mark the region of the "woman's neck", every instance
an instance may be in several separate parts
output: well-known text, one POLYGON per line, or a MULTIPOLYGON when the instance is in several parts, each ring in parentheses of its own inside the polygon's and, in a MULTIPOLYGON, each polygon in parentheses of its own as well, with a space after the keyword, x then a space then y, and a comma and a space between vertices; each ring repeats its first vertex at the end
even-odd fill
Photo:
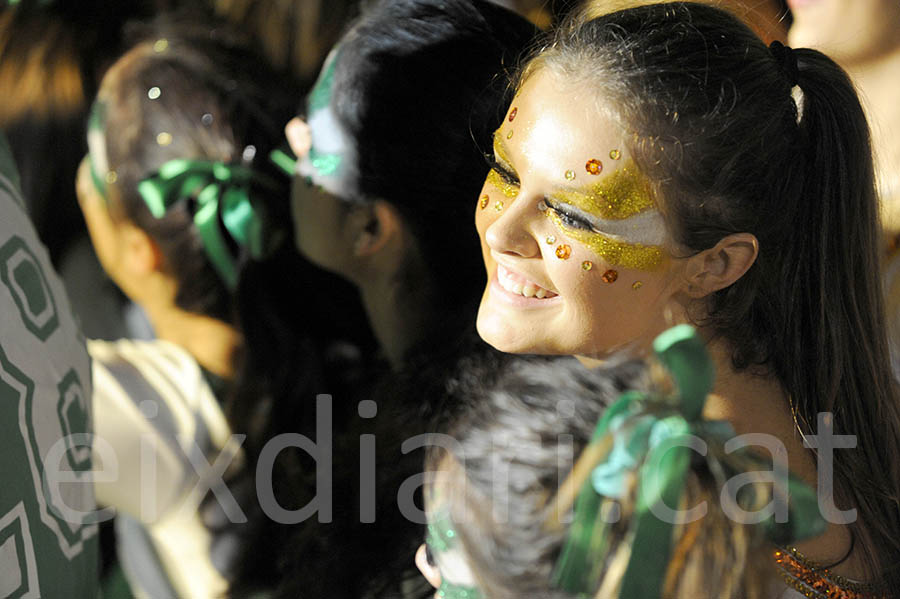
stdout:
MULTIPOLYGON (((805 445, 792 411, 789 397, 775 377, 744 371, 738 372, 732 367, 730 350, 724 341, 713 341, 707 346, 716 368, 716 385, 705 406, 704 417, 711 420, 728 420, 739 435, 764 433, 767 437, 748 442, 751 449, 768 458, 771 450, 783 446, 787 455, 787 464, 790 471, 815 489, 818 483, 816 456, 805 445), (768 446, 760 445, 760 440, 768 446)), ((862 580, 867 579, 867 573, 860 560, 859 551, 853 551, 846 560, 841 561, 852 548, 849 528, 843 525, 830 524, 822 536, 795 544, 796 548, 808 558, 820 564, 842 563, 832 570, 846 577, 862 580)), ((837 504, 839 510, 854 507, 837 504)))
POLYGON ((425 284, 426 278, 422 278, 423 283, 414 289, 408 288, 392 276, 370 277, 360 288, 362 300, 373 331, 386 357, 394 370, 399 370, 402 366, 409 350, 424 338, 428 331, 429 285, 425 284))
POLYGON ((236 371, 235 356, 243 344, 243 337, 234 326, 217 319, 184 311, 176 307, 160 308, 155 309, 147 307, 147 312, 157 338, 171 342, 181 347, 194 357, 201 366, 215 375, 227 380, 234 378, 236 371))

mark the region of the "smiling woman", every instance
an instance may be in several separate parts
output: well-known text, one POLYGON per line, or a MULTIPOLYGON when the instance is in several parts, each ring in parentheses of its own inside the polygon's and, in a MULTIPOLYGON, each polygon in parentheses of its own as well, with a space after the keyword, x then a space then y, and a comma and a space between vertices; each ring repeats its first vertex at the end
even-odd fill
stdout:
POLYGON ((641 354, 666 326, 688 320, 697 325, 717 366, 718 382, 705 408, 707 416, 730 420, 739 434, 761 432, 775 435, 786 446, 790 467, 811 484, 818 478, 816 456, 799 440, 831 426, 837 434, 856 435, 857 447, 834 454, 834 495, 842 509, 854 508, 852 524, 835 518, 821 538, 797 546, 820 579, 790 584, 814 597, 832 571, 858 579, 898 582, 898 574, 888 567, 900 559, 900 411, 889 365, 878 274, 879 244, 871 149, 864 115, 846 73, 818 51, 766 45, 732 15, 697 3, 645 5, 599 17, 574 16, 526 66, 504 121, 494 136, 493 167, 475 203, 475 218, 489 280, 478 313, 478 330, 484 339, 501 350, 518 353, 575 354, 588 363, 624 348, 641 354), (820 412, 832 413, 815 427, 820 412))
POLYGON ((507 118, 494 137, 495 162, 485 184, 482 198, 503 197, 501 203, 486 202, 495 209, 476 208, 476 223, 482 239, 489 280, 478 316, 478 327, 482 337, 503 351, 601 356, 629 345, 648 342, 664 324, 662 317, 676 266, 663 249, 667 234, 648 179, 637 169, 620 128, 611 118, 592 114, 591 107, 569 101, 574 89, 553 72, 539 72, 522 86, 513 108, 513 120, 507 118), (535 190, 532 201, 514 201, 523 191, 535 190))

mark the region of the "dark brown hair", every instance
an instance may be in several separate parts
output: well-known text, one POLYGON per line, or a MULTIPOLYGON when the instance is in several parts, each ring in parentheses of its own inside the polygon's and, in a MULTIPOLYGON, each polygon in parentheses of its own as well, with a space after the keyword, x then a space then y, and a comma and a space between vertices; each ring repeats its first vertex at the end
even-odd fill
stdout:
POLYGON ((275 187, 251 187, 251 195, 263 202, 267 196, 279 200, 266 202, 266 208, 283 212, 272 220, 288 223, 289 180, 268 163, 268 153, 283 141, 282 127, 291 114, 294 99, 278 85, 279 78, 226 26, 200 25, 181 18, 175 21, 159 20, 137 34, 146 39, 124 56, 105 79, 99 98, 106 110, 105 135, 109 167, 117 176, 111 197, 113 214, 123 215, 149 234, 160 246, 168 267, 178 284, 176 304, 184 310, 235 323, 234 297, 212 265, 193 221, 195 208, 189 198, 169 208, 161 219, 153 217, 137 189, 138 183, 172 159, 194 159, 243 164, 264 175, 275 187), (160 133, 169 133, 169 144, 157 143, 160 133), (151 87, 159 90, 158 96, 147 95, 151 87), (164 39, 167 45, 154 47, 157 39, 164 39))
POLYGON ((750 232, 759 240, 759 258, 741 279, 706 298, 696 323, 729 342, 734 367, 772 373, 791 399, 802 433, 813 433, 819 412, 834 413, 834 434, 856 435, 858 447, 834 452, 834 466, 839 498, 857 508, 859 519, 852 526, 873 572, 900 583, 900 572, 886 570, 900 561, 900 408, 889 362, 879 271, 879 224, 868 126, 849 77, 831 60, 815 50, 797 49, 783 61, 735 18, 722 11, 694 3, 668 3, 623 10, 588 21, 575 16, 524 72, 545 68, 593 85, 628 133, 635 160, 654 183, 675 242, 689 255, 710 248, 729 233, 750 232), (791 95, 795 75, 799 102, 791 95))
MULTIPOLYGON (((572 360, 537 361, 533 358, 515 357, 494 378, 473 376, 467 392, 471 408, 454 425, 450 433, 454 444, 429 450, 426 467, 431 480, 426 492, 428 510, 447 509, 469 565, 483 595, 495 599, 526 597, 563 599, 574 595, 555 589, 551 581, 571 520, 573 500, 598 462, 598 453, 587 450, 602 412, 626 390, 650 388, 642 362, 617 363, 591 371, 572 360)), ((684 505, 693 507, 706 500, 709 510, 702 518, 673 528, 673 547, 663 589, 663 597, 730 597, 761 598, 774 575, 762 527, 731 520, 719 506, 722 483, 708 463, 727 464, 746 470, 737 454, 726 455, 721 442, 709 438, 709 458, 694 454, 685 484, 684 505)), ((606 499, 608 508, 618 503, 621 519, 609 529, 609 555, 599 585, 605 598, 620 583, 623 570, 609 566, 618 559, 627 561, 632 551, 629 529, 638 489, 634 483, 621 500, 606 499)), ((749 512, 760 508, 772 498, 768 484, 755 487, 754 507, 744 506, 749 512)), ((653 409, 654 402, 647 401, 647 410, 653 409)))

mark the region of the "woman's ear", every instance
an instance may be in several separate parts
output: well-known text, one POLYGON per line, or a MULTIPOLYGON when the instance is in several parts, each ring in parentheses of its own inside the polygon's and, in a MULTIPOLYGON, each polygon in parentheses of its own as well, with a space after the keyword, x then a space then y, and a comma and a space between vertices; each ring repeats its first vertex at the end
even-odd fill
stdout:
POLYGON ((738 233, 724 237, 716 245, 689 258, 685 269, 687 293, 690 297, 702 298, 734 283, 753 265, 758 255, 758 241, 754 235, 747 233, 738 233))
POLYGON ((358 257, 370 257, 377 254, 401 233, 403 226, 403 220, 396 208, 391 204, 382 200, 376 200, 372 204, 362 207, 350 217, 351 226, 355 228, 354 255, 358 257))

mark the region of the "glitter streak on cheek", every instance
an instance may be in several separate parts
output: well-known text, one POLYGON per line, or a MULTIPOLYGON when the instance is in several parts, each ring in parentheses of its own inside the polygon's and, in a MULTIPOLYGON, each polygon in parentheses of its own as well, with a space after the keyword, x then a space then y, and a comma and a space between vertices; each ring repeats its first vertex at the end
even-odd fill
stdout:
POLYGON ((605 260, 609 265, 644 271, 654 271, 664 262, 664 255, 662 249, 657 246, 647 246, 640 244, 633 244, 616 240, 596 232, 580 230, 567 227, 553 211, 548 211, 548 217, 573 240, 577 241, 605 260))
POLYGON ((504 180, 496 170, 491 169, 488 174, 486 179, 487 183, 497 189, 505 198, 513 199, 517 197, 519 190, 518 186, 511 184, 504 180))

